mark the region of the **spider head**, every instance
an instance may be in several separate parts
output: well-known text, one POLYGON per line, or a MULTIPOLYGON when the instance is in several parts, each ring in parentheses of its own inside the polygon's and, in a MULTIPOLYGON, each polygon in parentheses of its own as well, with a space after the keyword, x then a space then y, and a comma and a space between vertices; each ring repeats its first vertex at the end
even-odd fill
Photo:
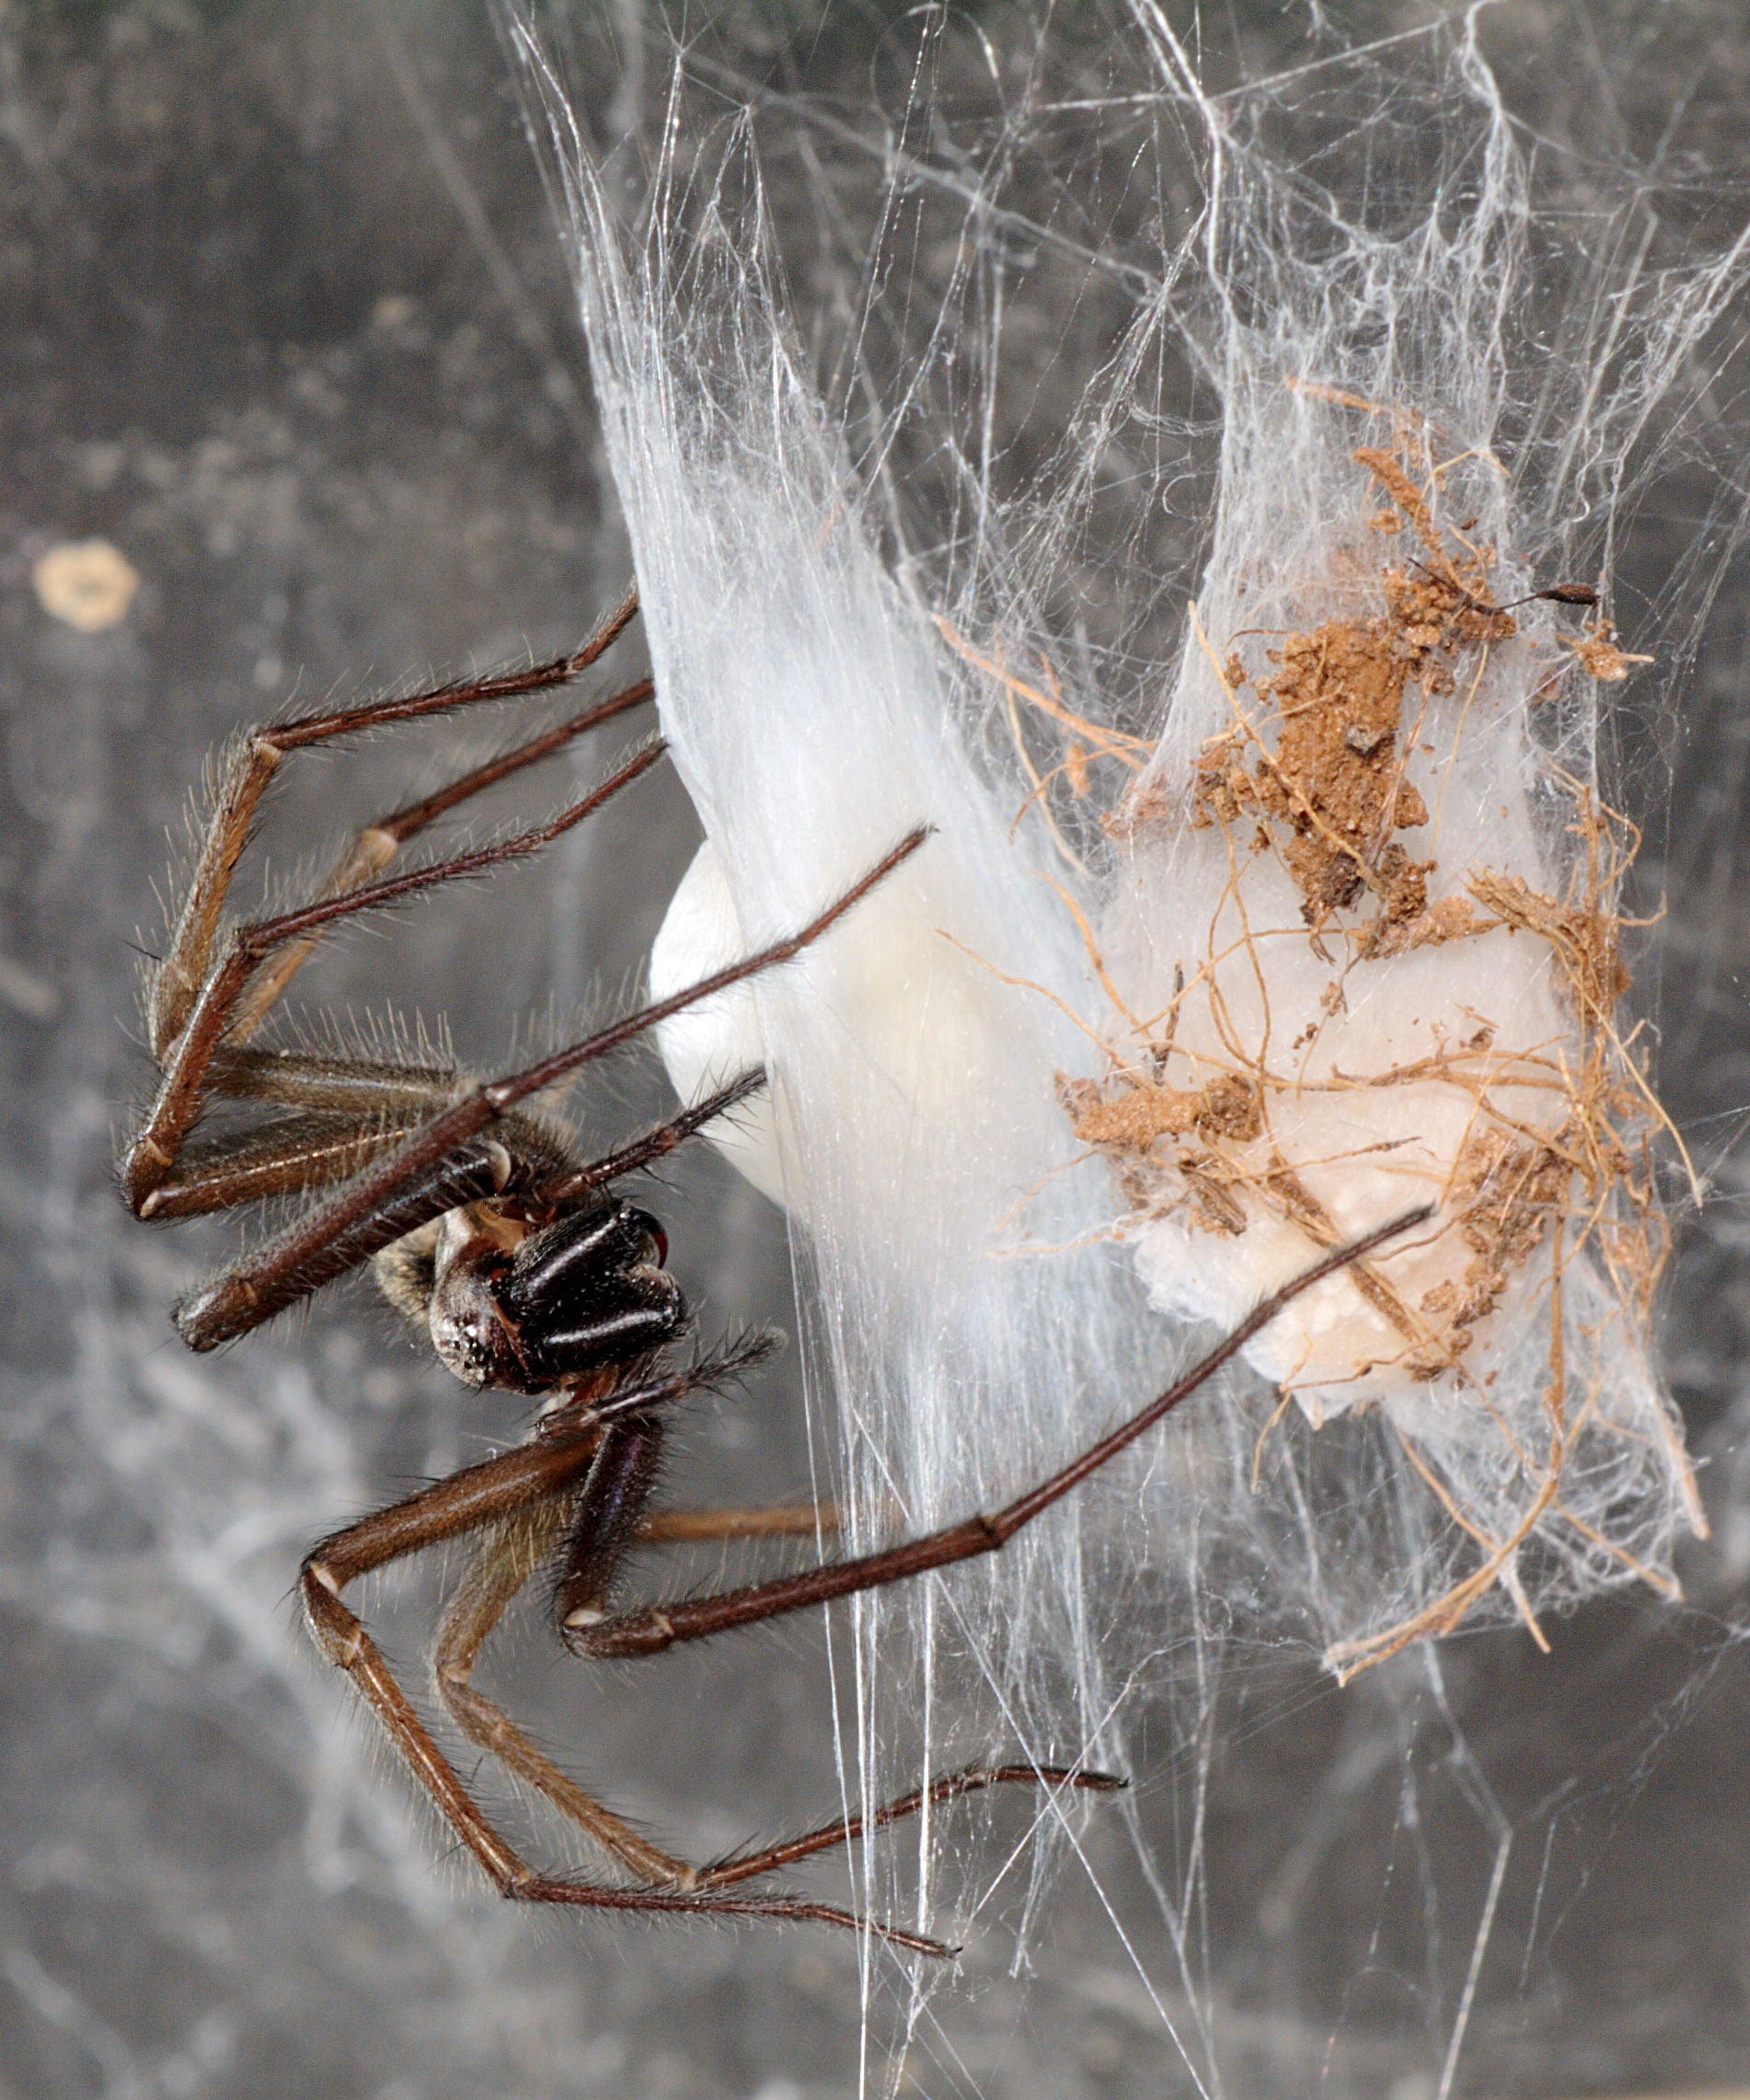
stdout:
POLYGON ((547 1392, 563 1381, 642 1358, 675 1337, 685 1321, 681 1290, 663 1267, 667 1242, 659 1224, 647 1215, 616 1200, 566 1215, 535 1230, 490 1200, 446 1213, 437 1234, 427 1321, 433 1347, 441 1361, 465 1384, 534 1394, 547 1392))

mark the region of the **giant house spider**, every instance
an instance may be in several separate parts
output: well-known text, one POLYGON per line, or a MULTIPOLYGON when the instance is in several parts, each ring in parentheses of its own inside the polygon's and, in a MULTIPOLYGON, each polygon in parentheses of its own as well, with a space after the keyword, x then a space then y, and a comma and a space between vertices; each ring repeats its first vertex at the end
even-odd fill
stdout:
POLYGON ((928 836, 917 829, 790 936, 512 1074, 486 1082, 442 1064, 259 1045, 256 1039, 324 931, 339 921, 541 849, 657 764, 664 746, 653 739, 550 821, 499 842, 393 873, 383 872, 407 841, 478 793, 652 698, 642 678, 361 831, 314 901, 264 919, 227 923, 226 893, 271 780, 291 752, 370 730, 564 687, 596 663, 635 616, 632 594, 576 652, 552 662, 256 728, 235 743, 216 781, 202 846, 144 1002, 157 1090, 121 1158, 124 1199, 141 1218, 176 1218, 307 1194, 291 1222, 174 1309, 180 1337, 197 1352, 221 1347, 368 1262, 382 1291, 461 1381, 539 1401, 525 1441, 427 1486, 320 1541, 303 1564, 300 1595, 316 1644, 351 1679, 441 1816, 506 1898, 616 1910, 826 1921, 929 1956, 953 1952, 939 1941, 827 1904, 747 1886, 931 1805, 1000 1783, 1110 1790, 1123 1782, 1082 1769, 999 1763, 952 1773, 881 1808, 698 1867, 663 1852, 581 1788, 470 1680, 481 1649, 514 1597, 547 1569, 558 1638, 580 1657, 638 1658, 990 1553, 1159 1422, 1301 1290, 1413 1221, 1408 1218, 1325 1257, 1257 1310, 1189 1374, 1061 1470, 1002 1508, 889 1547, 726 1591, 624 1610, 612 1601, 617 1572, 634 1542, 807 1535, 835 1529, 828 1508, 650 1511, 665 1424, 685 1398, 757 1365, 775 1340, 763 1334, 685 1364, 671 1359, 688 1318, 658 1222, 612 1192, 766 1083, 753 1069, 602 1158, 583 1159, 538 1102, 549 1090, 674 1013, 796 956, 822 939, 928 836), (479 1541, 434 1640, 432 1681, 452 1725, 589 1837, 624 1878, 599 1880, 542 1873, 512 1848, 478 1805, 341 1592, 361 1575, 461 1537, 479 1541), (240 1105, 245 1126, 200 1131, 213 1102, 240 1105))

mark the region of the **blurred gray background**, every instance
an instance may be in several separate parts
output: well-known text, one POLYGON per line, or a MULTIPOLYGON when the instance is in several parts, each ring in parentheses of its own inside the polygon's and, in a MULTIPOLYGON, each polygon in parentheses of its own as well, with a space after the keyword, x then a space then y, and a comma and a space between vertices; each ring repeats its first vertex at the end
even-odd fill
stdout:
MULTIPOLYGON (((528 1916, 496 1906, 446 1852, 298 1633, 287 1592, 305 1545, 340 1520, 515 1433, 507 1402, 462 1392, 354 1290, 216 1360, 188 1357, 167 1330, 166 1305, 234 1242, 224 1224, 155 1233, 125 1219, 110 1186, 114 1137, 143 1084, 132 943, 155 939, 168 831, 209 748, 282 704, 570 646, 627 580, 558 239, 483 0, 14 0, 0 12, 0 1287, 5 1356, 0 1477, 0 2095, 661 2096, 672 2100, 823 2100, 858 2090, 858 1957, 849 1939, 528 1916), (84 629, 44 604, 42 556, 99 537, 138 574, 123 617, 84 629)), ((1669 896, 1646 980, 1659 987, 1666 1096, 1717 1178, 1714 1207, 1684 1229, 1667 1345, 1718 1524, 1678 1610, 1617 1602, 1563 1625, 1549 1659, 1509 1633, 1450 1648, 1438 1698, 1383 1671, 1340 1694, 1307 1659, 1260 1664, 1218 1759, 1201 1965, 1213 2060, 1234 2098, 1325 2092, 1433 2100, 1463 1993, 1475 2004, 1452 2091, 1523 2096, 1750 2088, 1750 1667, 1741 1640, 1750 1563, 1745 1175, 1729 1148, 1750 1090, 1742 789, 1750 727, 1741 577, 1716 606, 1682 721, 1637 727, 1652 897, 1669 896), (1493 1927, 1473 1972, 1478 1921, 1502 1861, 1493 1927)), ((426 904, 325 955, 307 989, 333 1008, 448 1015, 464 1061, 490 1067, 625 996, 697 835, 681 790, 659 775, 535 867, 426 904)), ((532 1619, 493 1677, 610 1798, 699 1852, 811 1820, 836 1804, 823 1643, 805 1622, 618 1677, 570 1664, 532 1619)), ((1113 1929, 1147 1913, 1120 1828, 1094 1820, 1087 1840, 1107 1895, 1072 1869, 1015 1974, 1001 1927, 973 1933, 958 1987, 937 1994, 907 2052, 890 2050, 895 1981, 876 1964, 874 2090, 1050 2100, 1197 2091, 1113 1929)), ((866 207, 874 154, 840 139, 892 66, 897 4, 782 0, 704 10, 604 0, 571 10, 586 122, 607 142, 650 120, 676 27, 729 78, 812 97, 831 120, 770 170, 776 205, 843 179, 846 223, 866 207)), ((1707 168, 1741 152, 1750 28, 1736 6, 1502 4, 1491 27, 1528 123, 1607 78, 1637 138, 1684 102, 1698 218, 1714 206, 1707 168)), ((248 894, 460 762, 489 733, 456 726, 302 762, 277 795, 248 894)), ((789 1266, 777 1215, 704 1154, 662 1196, 678 1269, 711 1323, 785 1317, 789 1266)), ((675 1497, 776 1500, 806 1489, 809 1462, 794 1360, 690 1423, 675 1497)), ((666 1101, 650 1059, 630 1056, 587 1094, 590 1126, 611 1136, 666 1101)), ((1236 66, 1274 51, 1305 10, 1238 0, 1208 18, 1236 66)), ((439 1590, 436 1567, 375 1600, 396 1654, 411 1662, 439 1590)), ((1065 401, 1100 344, 1099 317, 1078 308, 1077 336, 1034 351, 1065 401)), ((1065 23, 1060 94, 1096 74, 1109 24, 1093 9, 1065 23)), ((1137 1813, 1170 1821, 1179 1745, 1163 1721, 1137 1813)), ((964 11, 999 52, 1029 43, 1042 4, 964 11)), ((562 766, 490 805, 494 820, 561 796, 562 766)), ((1354 9, 1355 32, 1389 33, 1432 9, 1354 9)), ((804 313, 815 284, 804 212, 790 265, 804 313)), ((1655 565, 1676 513, 1652 520, 1636 558, 1655 565)), ((627 740, 612 731, 574 769, 589 777, 627 740)))

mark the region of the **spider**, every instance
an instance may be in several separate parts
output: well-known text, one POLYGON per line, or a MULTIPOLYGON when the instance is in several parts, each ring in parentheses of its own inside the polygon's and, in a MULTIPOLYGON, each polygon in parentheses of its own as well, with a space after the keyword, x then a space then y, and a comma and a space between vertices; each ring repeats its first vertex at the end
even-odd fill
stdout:
POLYGON ((822 1535, 836 1529, 830 1507, 652 1513, 665 1425, 685 1397, 754 1367, 777 1340, 762 1334, 687 1364, 673 1360, 688 1317, 659 1222, 615 1192, 765 1084, 754 1069, 604 1156, 584 1159, 538 1102, 582 1067, 690 1005, 800 954, 927 841, 917 829, 791 935, 518 1071, 485 1083, 441 1064, 258 1046, 257 1036, 325 930, 340 920, 537 851, 649 771, 664 749, 652 739, 550 821, 499 842, 386 874, 399 848, 468 799, 654 697, 642 678, 361 831, 314 900, 272 917, 228 924, 226 893, 271 780, 289 753, 368 731, 564 687, 593 667, 635 617, 633 592, 574 653, 529 667, 267 725, 240 737, 218 774, 203 842, 144 1002, 157 1089, 121 1159, 123 1197, 141 1218, 178 1218, 303 1194, 311 1200, 277 1233, 174 1309, 180 1337, 198 1352, 219 1348, 366 1263, 385 1296, 461 1381, 537 1402, 527 1438, 324 1539, 304 1561, 299 1591, 315 1643, 352 1681, 437 1811, 503 1896, 518 1901, 634 1911, 824 1921, 925 1955, 951 1955, 945 1943, 809 1898, 747 1887, 929 1806, 1003 1783, 1110 1791, 1123 1782, 1083 1768, 996 1763, 946 1775, 864 1817, 854 1815, 700 1867, 662 1851, 582 1789, 471 1682, 481 1649, 513 1598, 546 1568, 558 1637, 583 1658, 639 1658, 993 1552, 1175 1408, 1297 1292, 1411 1221, 1332 1252, 1256 1310, 1189 1375, 1060 1471, 1001 1509, 892 1546, 738 1588, 633 1610, 616 1609, 615 1582, 634 1542, 822 1535), (617 1880, 542 1873, 516 1852, 479 1806, 342 1592, 354 1580, 443 1541, 477 1539, 476 1556, 442 1617, 432 1656, 434 1690, 455 1728, 571 1820, 619 1870, 617 1880), (239 1104, 244 1125, 200 1130, 211 1102, 239 1104))

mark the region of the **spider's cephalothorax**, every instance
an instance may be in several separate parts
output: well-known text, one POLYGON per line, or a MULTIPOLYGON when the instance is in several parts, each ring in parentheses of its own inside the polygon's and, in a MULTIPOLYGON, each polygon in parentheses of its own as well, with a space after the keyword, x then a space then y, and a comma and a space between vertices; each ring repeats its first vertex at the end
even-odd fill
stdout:
POLYGON ((926 840, 916 829, 799 930, 521 1070, 478 1083, 443 1065, 259 1045, 252 1040, 330 924, 538 849, 650 768, 662 746, 648 744, 574 805, 526 833, 399 873, 382 872, 403 843, 473 796, 652 696, 644 678, 360 832, 315 901, 265 920, 225 924, 226 891, 269 783, 288 752, 366 730, 563 686, 595 661, 634 616, 630 596, 581 651, 551 663, 260 728, 238 741, 217 780, 201 849, 145 1002, 157 1087, 121 1160, 123 1196, 141 1217, 175 1218, 304 1194, 307 1206, 241 1263, 179 1302, 175 1323, 191 1348, 213 1350, 365 1264, 448 1368, 470 1387, 496 1387, 541 1400, 529 1437, 325 1539, 305 1561, 300 1594, 317 1644, 350 1677, 452 1830, 506 1898, 595 1909, 823 1921, 859 1929, 920 1953, 947 1953, 941 1942, 821 1902, 743 1887, 933 1804, 999 1783, 1108 1788, 1120 1783, 1073 1766, 990 1765, 939 1778, 869 1816, 842 1817, 800 1836, 697 1867, 662 1851, 587 1793, 471 1682, 476 1659, 509 1604, 546 1567, 558 1629, 573 1654, 633 1658, 993 1552, 1169 1412, 1297 1292, 1414 1220, 1330 1255, 1270 1300, 1189 1376, 1057 1473, 1002 1509, 896 1545, 738 1588, 616 1613, 611 1597, 628 1550, 639 1541, 791 1537, 820 1540, 837 1522, 829 1505, 653 1514, 664 1418, 676 1403, 762 1361, 773 1341, 763 1334, 692 1363, 663 1365, 686 1317, 659 1225, 612 1192, 765 1083, 748 1070, 657 1127, 593 1160, 528 1105, 665 1019, 806 951, 926 840), (523 1859, 482 1810, 341 1592, 354 1579, 444 1540, 480 1541, 436 1637, 432 1679, 452 1726, 594 1841, 623 1878, 543 1875, 523 1859), (213 1102, 234 1111, 217 1135, 197 1127, 213 1102))
POLYGON ((683 1293, 665 1269, 666 1238, 655 1218, 618 1200, 598 1201, 544 1219, 509 1193, 452 1209, 377 1253, 373 1266, 385 1295, 428 1335, 438 1358, 464 1383, 534 1395, 575 1391, 585 1383, 650 1356, 679 1336, 686 1321, 683 1293))

